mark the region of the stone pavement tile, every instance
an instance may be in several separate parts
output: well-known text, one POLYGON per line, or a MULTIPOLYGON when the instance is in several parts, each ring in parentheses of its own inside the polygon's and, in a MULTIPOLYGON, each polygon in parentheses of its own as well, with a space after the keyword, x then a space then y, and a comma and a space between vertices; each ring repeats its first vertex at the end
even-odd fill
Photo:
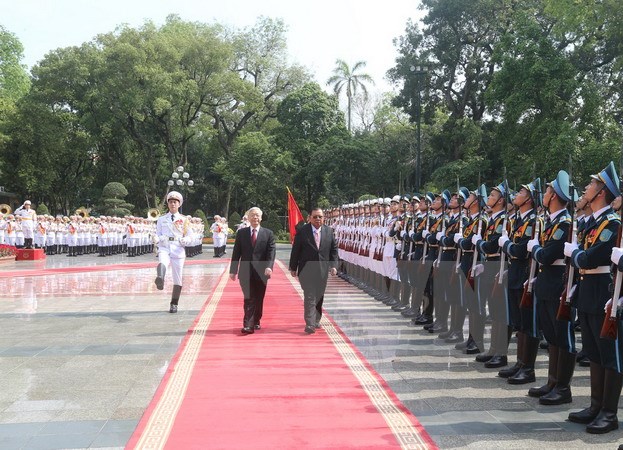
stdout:
POLYGON ((77 355, 81 353, 85 349, 86 345, 51 345, 48 347, 37 356, 41 357, 45 356, 72 355, 77 355))
POLYGON ((5 412, 18 412, 41 411, 56 411, 67 408, 70 408, 70 405, 66 401, 62 400, 18 400, 6 409, 5 412))
POLYGON ((38 410, 34 411, 22 411, 0 412, 0 424, 10 424, 33 423, 42 423, 54 420, 59 416, 59 410, 53 410, 45 411, 38 410))
POLYGON ((138 420, 143 414, 146 408, 138 406, 139 407, 120 407, 115 410, 110 417, 111 420, 130 420, 134 419, 138 420))
POLYGON ((0 437, 0 447, 4 450, 19 450, 23 449, 30 438, 30 436, 21 436, 17 437, 0 437))
POLYGON ((47 346, 12 346, 14 347, 5 348, 0 355, 0 356, 4 357, 27 356, 34 356, 46 350, 47 346))
POLYGON ((32 423, 18 423, 12 424, 0 423, 0 438, 9 437, 15 437, 27 435, 34 435, 46 424, 41 422, 34 422, 32 423))
POLYGON ((101 431, 103 433, 133 431, 139 423, 139 419, 131 420, 116 420, 110 419, 112 420, 108 420, 101 431))
POLYGON ((88 448, 97 437, 97 433, 93 433, 89 434, 54 435, 46 435, 34 436, 26 443, 26 448, 30 450, 52 450, 65 449, 88 448))
POLYGON ((97 436, 93 441, 90 447, 93 448, 123 448, 127 443, 132 435, 133 430, 129 430, 127 431, 109 432, 105 433, 103 432, 97 435, 97 436))
POLYGON ((74 410, 66 409, 59 412, 55 419, 57 421, 67 421, 90 420, 95 420, 104 421, 109 419, 112 415, 116 408, 116 406, 112 405, 108 407, 99 407, 95 404, 92 408, 72 409, 74 410))
POLYGON ((100 432, 107 422, 104 420, 81 420, 79 421, 56 421, 47 423, 38 433, 38 435, 53 435, 76 434, 91 434, 100 432))

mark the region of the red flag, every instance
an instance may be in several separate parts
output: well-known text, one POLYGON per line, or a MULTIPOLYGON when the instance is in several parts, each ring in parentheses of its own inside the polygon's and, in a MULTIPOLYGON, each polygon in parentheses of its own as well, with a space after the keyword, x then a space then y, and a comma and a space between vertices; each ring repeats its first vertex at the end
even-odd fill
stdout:
POLYGON ((296 232, 296 225, 300 222, 304 220, 300 210, 290 190, 286 186, 288 193, 288 223, 289 227, 290 239, 291 243, 293 243, 296 232))

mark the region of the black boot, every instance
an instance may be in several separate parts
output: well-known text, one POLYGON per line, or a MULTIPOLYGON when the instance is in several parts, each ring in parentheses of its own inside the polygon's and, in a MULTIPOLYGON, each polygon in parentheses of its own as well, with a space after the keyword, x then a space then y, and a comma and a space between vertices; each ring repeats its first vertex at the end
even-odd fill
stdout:
POLYGON ((548 366, 548 379, 547 384, 537 388, 529 388, 528 395, 532 397, 539 397, 543 396, 547 394, 551 391, 557 383, 558 377, 557 379, 558 362, 559 352, 559 348, 551 344, 548 348, 549 355, 548 366))
POLYGON ((570 382, 574 372, 576 361, 576 354, 560 349, 558 358, 557 377, 558 381, 553 390, 539 399, 539 403, 545 405, 558 405, 572 402, 572 396, 570 386, 570 382))
POLYGON ((158 290, 163 290, 164 284, 164 280, 166 272, 166 267, 163 263, 159 263, 157 267, 157 276, 155 280, 155 283, 158 290))
POLYGON ((601 409, 604 393, 604 386, 605 370, 601 365, 591 361, 590 368, 591 406, 578 412, 568 414, 568 420, 576 423, 589 424, 595 420, 599 414, 601 409))
POLYGON ((602 401, 602 407, 596 418, 587 426, 586 431, 593 434, 604 434, 619 428, 617 413, 619 400, 623 383, 623 374, 611 369, 605 369, 604 385, 602 401))
POLYGON ((524 333, 519 333, 520 340, 523 340, 522 360, 523 364, 519 371, 508 379, 508 383, 513 385, 535 382, 535 373, 534 368, 538 350, 539 340, 531 337, 524 333))
POLYGON ((500 370, 498 373, 499 377, 508 379, 516 375, 520 370, 523 366, 523 353, 525 349, 525 343, 527 336, 524 332, 518 332, 517 353, 517 361, 512 367, 500 370))
POLYGON ((178 285, 174 285, 173 288, 172 295, 169 312, 172 313, 177 313, 178 303, 180 296, 182 288, 182 286, 178 285))

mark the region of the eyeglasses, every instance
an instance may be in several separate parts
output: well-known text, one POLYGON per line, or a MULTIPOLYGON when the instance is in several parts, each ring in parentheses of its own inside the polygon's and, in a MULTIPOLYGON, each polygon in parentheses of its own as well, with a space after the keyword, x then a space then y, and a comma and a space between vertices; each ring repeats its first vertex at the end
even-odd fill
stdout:
POLYGON ((325 216, 319 215, 313 215, 312 217, 315 219, 320 219, 324 217, 325 216))

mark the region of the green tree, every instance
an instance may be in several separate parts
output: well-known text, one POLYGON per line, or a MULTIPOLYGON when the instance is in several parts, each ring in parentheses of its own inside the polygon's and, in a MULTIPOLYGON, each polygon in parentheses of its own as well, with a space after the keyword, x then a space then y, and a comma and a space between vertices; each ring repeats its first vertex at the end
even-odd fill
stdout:
MULTIPOLYGON (((315 204, 324 193, 327 171, 324 163, 326 159, 326 152, 320 153, 321 147, 328 143, 330 139, 340 136, 345 138, 349 135, 344 127, 343 115, 339 108, 337 97, 326 94, 317 83, 308 83, 285 98, 279 106, 277 113, 279 127, 275 130, 276 144, 284 151, 291 152, 294 166, 290 177, 285 177, 281 181, 283 185, 288 184, 293 188, 293 193, 298 197, 296 191, 303 192, 304 207, 308 208, 315 204)), ((334 151, 331 159, 339 161, 341 156, 339 152, 334 151)))
POLYGON ((127 203, 124 199, 128 195, 128 191, 123 184, 116 182, 111 182, 104 186, 101 197, 101 209, 106 216, 122 216, 131 215, 132 204, 127 203))
MULTIPOLYGON (((0 147, 8 138, 5 130, 6 122, 14 111, 16 101, 27 93, 30 85, 30 80, 25 67, 21 62, 23 58, 23 47, 18 38, 4 27, 0 24, 0 147)), ((0 164, 0 171, 3 169, 0 164)))
POLYGON ((348 116, 347 129, 351 133, 351 118, 353 101, 360 89, 366 99, 369 95, 365 83, 375 84, 372 78, 369 74, 357 73, 366 66, 366 62, 362 61, 358 61, 351 68, 344 60, 336 59, 336 66, 333 71, 334 75, 327 80, 327 84, 332 86, 337 97, 345 90, 347 101, 347 112, 348 116))

